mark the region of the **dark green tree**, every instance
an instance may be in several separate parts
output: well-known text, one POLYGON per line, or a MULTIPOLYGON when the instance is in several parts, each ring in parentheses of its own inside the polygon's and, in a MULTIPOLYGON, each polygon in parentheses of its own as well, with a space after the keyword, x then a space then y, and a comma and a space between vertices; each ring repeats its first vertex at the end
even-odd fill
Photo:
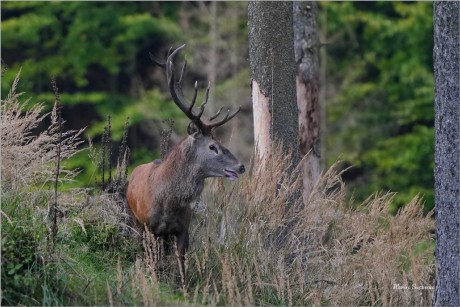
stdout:
POLYGON ((417 194, 422 194, 425 199, 425 211, 433 208, 434 201, 433 186, 433 126, 434 118, 433 105, 432 32, 432 7, 430 3, 416 2, 341 2, 339 3, 321 3, 322 14, 327 13, 327 25, 322 25, 327 31, 327 48, 328 88, 327 107, 328 123, 326 156, 331 164, 339 155, 349 165, 354 166, 345 176, 357 200, 361 201, 370 194, 379 190, 397 192, 394 203, 394 210, 406 203, 417 194))
MULTIPOLYGON (((62 115, 65 122, 64 129, 78 129, 87 126, 86 134, 99 141, 107 114, 111 114, 114 140, 121 140, 124 123, 127 116, 131 117, 131 124, 135 125, 149 117, 170 117, 176 110, 165 103, 165 99, 158 91, 153 68, 148 53, 162 53, 174 42, 182 40, 182 34, 177 21, 180 3, 128 2, 46 2, 1 2, 1 35, 2 71, 5 63, 7 68, 2 74, 1 92, 7 93, 16 74, 22 67, 20 90, 33 97, 33 101, 43 101, 51 108, 54 96, 49 82, 54 75, 59 85, 63 107, 62 115)), ((87 170, 92 167, 86 153, 82 153, 73 160, 74 166, 87 170)), ((92 184, 92 180, 79 178, 87 184, 92 184)), ((134 154, 142 153, 138 147, 134 154)))

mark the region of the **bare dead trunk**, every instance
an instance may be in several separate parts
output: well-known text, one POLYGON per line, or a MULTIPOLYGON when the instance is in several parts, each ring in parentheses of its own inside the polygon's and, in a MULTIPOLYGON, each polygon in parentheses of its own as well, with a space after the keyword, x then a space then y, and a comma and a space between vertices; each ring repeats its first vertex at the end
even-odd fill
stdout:
POLYGON ((316 2, 309 1, 305 2, 295 1, 293 6, 294 14, 294 44, 296 67, 297 104, 299 109, 299 120, 300 154, 303 156, 308 155, 302 162, 303 178, 303 194, 304 202, 307 203, 310 198, 313 188, 320 176, 321 171, 320 164, 320 119, 321 111, 319 103, 319 51, 320 45, 319 36, 319 32, 316 20, 318 8, 316 2))

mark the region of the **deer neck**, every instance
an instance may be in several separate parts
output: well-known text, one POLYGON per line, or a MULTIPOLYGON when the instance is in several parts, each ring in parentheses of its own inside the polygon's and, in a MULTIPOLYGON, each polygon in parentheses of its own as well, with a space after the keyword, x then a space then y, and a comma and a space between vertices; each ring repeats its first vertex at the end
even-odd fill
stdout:
POLYGON ((184 138, 168 155, 162 165, 164 167, 169 169, 169 174, 168 183, 170 191, 174 191, 173 195, 175 195, 179 200, 192 201, 199 197, 203 189, 205 177, 196 161, 196 156, 189 138, 184 138))

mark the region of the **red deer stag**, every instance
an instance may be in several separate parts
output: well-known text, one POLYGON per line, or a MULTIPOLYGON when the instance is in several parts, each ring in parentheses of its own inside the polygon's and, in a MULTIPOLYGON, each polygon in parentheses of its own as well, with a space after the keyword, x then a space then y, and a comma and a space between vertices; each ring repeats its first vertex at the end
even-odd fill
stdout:
POLYGON ((179 254, 180 271, 185 274, 184 265, 185 254, 189 244, 189 235, 188 230, 192 215, 191 204, 199 198, 204 186, 204 180, 209 177, 226 177, 233 180, 246 171, 244 165, 239 162, 230 151, 217 141, 213 135, 213 129, 224 124, 237 115, 241 107, 231 114, 229 110, 221 120, 213 122, 220 114, 222 108, 206 122, 201 119, 208 98, 209 86, 206 93, 204 101, 198 109, 194 108, 197 92, 197 84, 191 103, 185 99, 182 89, 183 76, 187 62, 184 62, 179 80, 175 80, 174 59, 177 54, 185 45, 184 45, 169 53, 165 64, 152 60, 166 71, 167 81, 172 98, 175 103, 191 121, 187 129, 188 135, 181 140, 167 155, 162 161, 158 160, 136 167, 132 173, 127 190, 127 201, 134 215, 139 222, 146 224, 156 237, 166 238, 172 235, 176 237, 179 254))

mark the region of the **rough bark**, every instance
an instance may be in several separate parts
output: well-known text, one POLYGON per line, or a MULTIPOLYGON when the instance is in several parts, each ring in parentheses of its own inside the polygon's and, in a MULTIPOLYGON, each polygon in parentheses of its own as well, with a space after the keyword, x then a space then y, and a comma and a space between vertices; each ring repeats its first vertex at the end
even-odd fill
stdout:
POLYGON ((434 48, 433 52, 434 62, 435 92, 435 202, 436 224, 436 262, 438 274, 435 293, 433 300, 434 306, 460 306, 460 198, 460 97, 459 85, 460 81, 459 74, 459 44, 460 2, 434 2, 434 48))
POLYGON ((218 58, 217 49, 217 45, 219 37, 218 33, 217 24, 217 1, 212 1, 210 4, 209 25, 210 31, 209 29, 210 45, 209 53, 208 72, 208 81, 213 85, 210 89, 209 94, 209 99, 210 103, 208 112, 215 113, 216 109, 216 102, 215 89, 217 78, 217 56, 218 58))
POLYGON ((270 147, 274 140, 282 141, 286 151, 292 151, 295 165, 299 161, 298 144, 298 113, 296 101, 293 38, 293 7, 291 2, 251 1, 248 6, 249 32, 249 52, 253 97, 253 105, 255 125, 254 129, 256 148, 261 158, 270 151, 270 147))
POLYGON ((293 23, 294 31, 294 44, 296 68, 297 103, 299 111, 299 122, 300 154, 307 157, 302 161, 303 181, 303 194, 304 202, 307 203, 309 199, 314 186, 320 175, 320 116, 321 112, 319 102, 319 51, 320 47, 319 32, 318 26, 316 20, 318 9, 316 2, 308 1, 305 2, 295 1, 293 7, 294 13, 293 23))

